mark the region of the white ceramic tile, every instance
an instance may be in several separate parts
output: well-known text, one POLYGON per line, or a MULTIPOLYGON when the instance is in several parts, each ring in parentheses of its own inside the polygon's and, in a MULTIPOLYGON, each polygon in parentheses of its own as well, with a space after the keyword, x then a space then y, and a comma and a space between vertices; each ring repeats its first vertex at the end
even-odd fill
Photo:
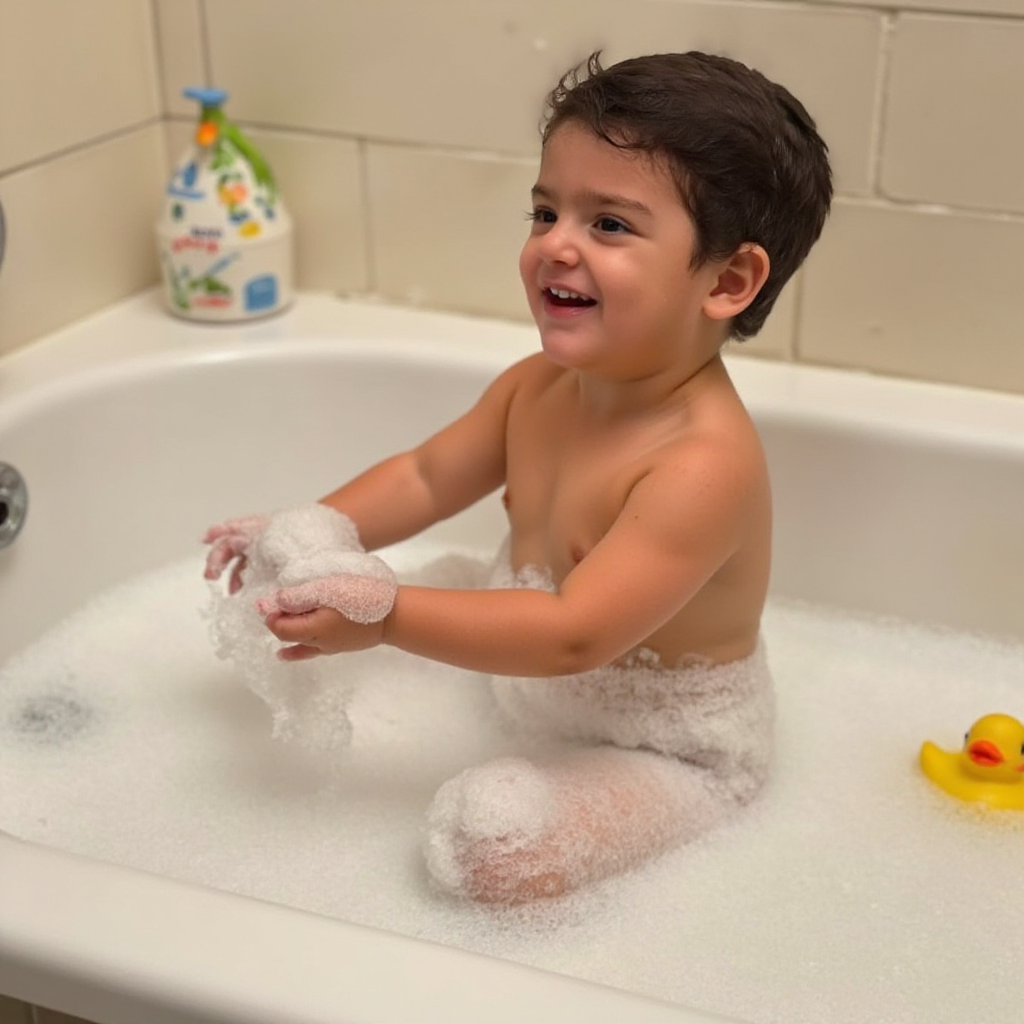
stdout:
POLYGON ((916 16, 900 17, 893 37, 881 179, 883 191, 891 197, 977 208, 1024 212, 1024 21, 916 16))
POLYGON ((25 0, 0 0, 0 173, 114 131, 137 125, 160 114, 150 0, 48 0, 44 3, 25 0))
POLYGON ((196 105, 182 96, 182 90, 189 86, 207 85, 204 63, 202 20, 199 0, 154 0, 155 34, 162 91, 162 104, 164 113, 191 115, 196 105))
POLYGON ((246 130, 249 136, 265 155, 277 178, 284 200, 293 219, 296 243, 296 280, 299 289, 361 294, 368 290, 367 227, 362 189, 359 145, 354 141, 259 130, 246 130))
POLYGON ((373 0, 290 0, 206 0, 213 78, 233 93, 235 116, 252 121, 401 141, 531 155, 537 151, 537 125, 544 97, 562 72, 596 48, 604 46, 609 61, 645 52, 697 48, 723 52, 756 66, 792 89, 813 112, 832 148, 840 188, 854 192, 867 190, 882 21, 881 13, 797 5, 685 0, 591 0, 584 6, 577 0, 373 0))
POLYGON ((528 231, 525 213, 530 207, 530 190, 536 178, 536 167, 532 161, 477 157, 398 146, 372 145, 368 147, 368 185, 375 286, 383 296, 397 301, 462 312, 525 319, 530 318, 518 272, 518 255, 528 231))
POLYGON ((158 281, 154 228, 166 175, 162 127, 154 125, 0 178, 0 194, 7 222, 7 251, 0 283, 0 352, 11 349, 158 281))
POLYGON ((830 225, 806 267, 798 341, 799 355, 804 360, 898 375, 1024 393, 1024 358, 1020 306, 1022 276, 1020 254, 1024 249, 1024 221, 838 202, 830 225))

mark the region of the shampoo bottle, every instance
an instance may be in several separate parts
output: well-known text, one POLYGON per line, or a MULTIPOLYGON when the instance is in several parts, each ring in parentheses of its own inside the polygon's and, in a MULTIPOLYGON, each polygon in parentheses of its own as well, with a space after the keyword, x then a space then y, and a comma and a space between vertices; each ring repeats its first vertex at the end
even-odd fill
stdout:
POLYGON ((228 95, 223 90, 190 88, 184 94, 202 105, 193 146, 180 161, 167 187, 162 215, 156 227, 167 309, 179 316, 202 321, 237 321, 269 315, 285 308, 292 300, 292 226, 272 173, 259 151, 225 116, 221 107, 228 95))

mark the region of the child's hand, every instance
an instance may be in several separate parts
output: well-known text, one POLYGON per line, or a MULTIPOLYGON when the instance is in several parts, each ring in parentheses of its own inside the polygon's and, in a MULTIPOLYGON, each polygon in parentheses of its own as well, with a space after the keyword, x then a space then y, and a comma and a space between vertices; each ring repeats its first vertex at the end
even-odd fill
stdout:
POLYGON ((201 539, 203 543, 212 545, 206 560, 205 579, 217 580, 229 564, 234 561, 229 581, 229 593, 235 594, 242 588, 242 573, 246 564, 246 553, 253 542, 265 528, 270 519, 268 515, 253 515, 244 517, 233 518, 209 528, 201 539))
POLYGON ((308 612, 293 615, 274 611, 266 618, 266 624, 271 633, 285 644, 276 654, 283 661, 306 660, 323 655, 353 652, 375 647, 383 641, 384 627, 383 620, 375 623, 364 624, 351 621, 333 609, 320 607, 308 612))
POLYGON ((360 650, 375 646, 383 640, 384 620, 393 606, 398 584, 392 578, 345 574, 316 580, 281 590, 257 602, 257 609, 265 618, 267 627, 279 639, 291 645, 278 654, 284 660, 302 660, 320 655, 360 650))

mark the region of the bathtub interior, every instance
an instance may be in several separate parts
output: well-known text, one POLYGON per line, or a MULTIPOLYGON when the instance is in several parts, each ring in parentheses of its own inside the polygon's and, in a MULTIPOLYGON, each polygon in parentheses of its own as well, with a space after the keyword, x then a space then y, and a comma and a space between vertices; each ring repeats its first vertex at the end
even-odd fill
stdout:
MULTIPOLYGON (((17 467, 29 483, 31 527, 0 558, 0 658, 5 658, 101 588, 193 550, 204 526, 239 511, 279 508, 326 492, 373 461, 415 443, 469 407, 502 364, 485 356, 424 354, 416 345, 366 346, 328 342, 137 362, 113 373, 87 374, 50 389, 28 414, 10 413, 2 431, 4 460, 17 467)), ((1024 637, 1024 572, 1024 535, 1019 514, 1024 504, 1024 438, 995 437, 994 443, 925 428, 910 419, 880 425, 860 415, 872 401, 870 385, 844 415, 810 416, 796 403, 760 394, 762 377, 781 367, 742 367, 738 377, 762 433, 770 463, 776 508, 772 588, 775 595, 1002 635, 1024 637)), ((431 537, 492 550, 505 529, 496 497, 434 528, 431 537)))
MULTIPOLYGON (((143 361, 55 386, 41 398, 0 407, 1 455, 22 471, 31 488, 30 527, 0 558, 0 663, 99 590, 194 552, 203 527, 229 514, 284 506, 323 493, 374 460, 415 442, 470 405, 500 366, 492 359, 406 345, 310 342, 143 361)), ((1024 502, 1024 449, 1015 438, 979 443, 978 438, 922 428, 911 419, 882 424, 856 410, 816 416, 762 384, 762 370, 737 367, 737 378, 766 440, 776 497, 775 595, 1024 639, 1024 533, 1019 527, 1024 502)), ((433 530, 436 540, 492 551, 503 533, 503 514, 496 496, 433 530)))

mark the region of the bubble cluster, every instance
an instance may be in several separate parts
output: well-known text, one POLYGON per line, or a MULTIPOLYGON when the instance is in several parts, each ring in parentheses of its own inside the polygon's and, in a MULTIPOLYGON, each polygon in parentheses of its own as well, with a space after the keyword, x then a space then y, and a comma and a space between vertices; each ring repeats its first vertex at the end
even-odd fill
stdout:
MULTIPOLYGON (((307 602, 306 607, 332 606, 357 622, 377 621, 389 612, 398 586, 395 574, 381 558, 364 552, 353 521, 330 507, 314 503, 283 510, 270 517, 249 548, 241 590, 229 595, 219 581, 211 584, 208 617, 216 655, 232 662, 248 686, 265 701, 272 713, 274 737, 298 741, 313 750, 325 753, 342 750, 351 739, 351 725, 346 711, 351 689, 342 674, 315 661, 284 663, 276 656, 281 644, 267 629, 263 618, 273 611, 282 609, 280 594, 283 587, 299 591, 307 602), (339 577, 351 578, 355 585, 347 586, 339 577)), ((287 610, 298 610, 299 604, 291 604, 287 610)))

